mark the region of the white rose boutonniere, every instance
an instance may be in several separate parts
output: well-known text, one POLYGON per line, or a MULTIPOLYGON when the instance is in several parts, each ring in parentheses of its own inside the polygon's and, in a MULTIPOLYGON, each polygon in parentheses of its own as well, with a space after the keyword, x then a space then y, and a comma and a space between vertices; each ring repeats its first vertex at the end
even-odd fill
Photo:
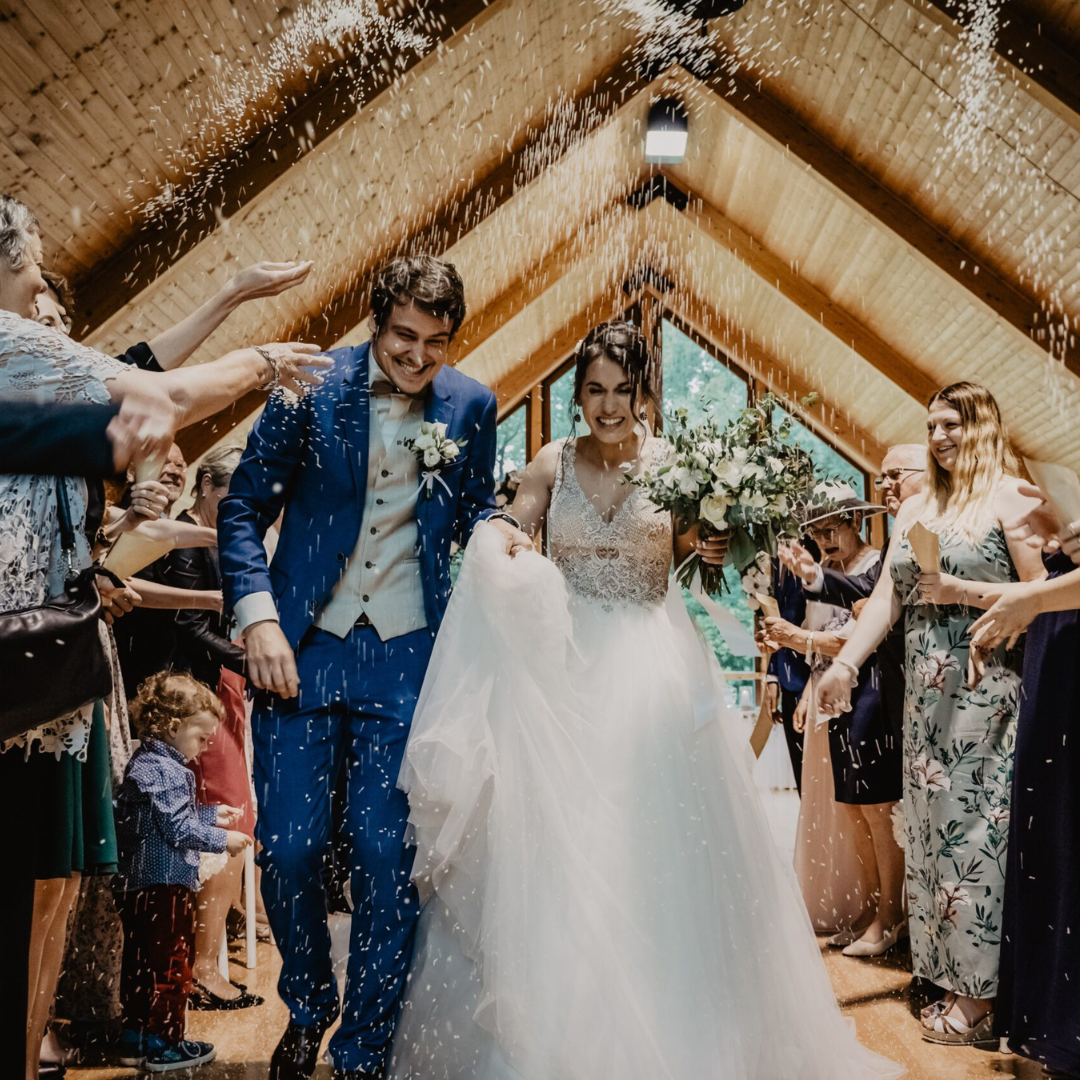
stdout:
POLYGON ((450 489, 441 475, 442 468, 452 463, 459 457, 461 449, 466 445, 464 440, 455 441, 448 438, 445 423, 423 421, 416 437, 406 439, 403 444, 414 453, 421 471, 421 485, 417 492, 424 491, 427 498, 431 498, 436 481, 450 494, 450 489))

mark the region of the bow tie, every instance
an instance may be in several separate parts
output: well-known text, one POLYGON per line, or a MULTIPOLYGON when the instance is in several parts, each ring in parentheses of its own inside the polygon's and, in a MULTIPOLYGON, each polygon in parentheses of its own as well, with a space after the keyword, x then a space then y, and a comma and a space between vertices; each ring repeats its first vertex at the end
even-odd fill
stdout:
POLYGON ((422 400, 427 397, 428 388, 418 394, 409 394, 397 387, 389 381, 384 379, 378 379, 370 384, 370 395, 375 398, 388 397, 402 397, 414 400, 422 400))

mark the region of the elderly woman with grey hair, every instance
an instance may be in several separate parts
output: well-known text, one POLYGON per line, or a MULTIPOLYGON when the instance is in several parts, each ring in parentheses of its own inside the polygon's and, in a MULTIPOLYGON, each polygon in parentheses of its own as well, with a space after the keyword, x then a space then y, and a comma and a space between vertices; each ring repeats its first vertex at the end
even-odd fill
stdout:
MULTIPOLYGON (((0 746, 0 812, 13 827, 5 830, 3 862, 10 879, 0 911, 5 931, 0 957, 12 1000, 27 1001, 28 1017, 8 1009, 0 1036, 0 1073, 35 1080, 39 1076, 40 1050, 59 975, 68 916, 83 869, 106 870, 115 859, 108 760, 101 703, 67 716, 57 717, 0 746)), ((234 351, 213 364, 155 374, 138 371, 36 322, 36 299, 47 287, 41 273, 42 245, 37 222, 28 208, 16 199, 0 195, 0 393, 44 400, 109 403, 130 392, 161 399, 175 412, 178 428, 217 412, 251 390, 278 384, 297 392, 320 378, 307 368, 327 366, 313 345, 286 344, 234 351)), ((86 506, 86 483, 74 478, 2 475, 0 485, 0 613, 36 607, 63 591, 68 566, 59 535, 59 494, 62 484, 75 530, 74 570, 90 565, 90 551, 83 530, 86 506)))

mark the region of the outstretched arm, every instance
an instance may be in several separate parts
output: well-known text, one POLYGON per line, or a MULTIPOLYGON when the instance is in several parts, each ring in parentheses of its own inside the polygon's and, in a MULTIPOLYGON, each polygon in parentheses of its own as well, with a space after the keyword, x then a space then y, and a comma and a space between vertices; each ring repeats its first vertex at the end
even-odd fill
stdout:
MULTIPOLYGON (((109 379, 107 386, 112 400, 119 400, 131 391, 165 396, 175 412, 177 429, 221 411, 246 394, 267 384, 274 375, 271 365, 255 348, 234 351, 213 362, 161 373, 150 373, 126 367, 109 379)), ((330 366, 332 361, 320 354, 320 346, 303 343, 278 343, 264 347, 280 362, 282 385, 295 392, 301 392, 321 382, 321 377, 311 370, 330 366)))
POLYGON ((838 654, 832 666, 821 676, 816 689, 818 708, 824 716, 833 716, 850 708, 850 692, 857 679, 858 671, 879 646, 902 613, 902 603, 893 583, 890 569, 899 545, 899 539, 915 519, 917 510, 909 504, 902 507, 896 521, 895 534, 897 541, 890 545, 880 576, 857 621, 851 637, 838 654))
POLYGON ((261 297, 275 296, 302 283, 310 272, 314 263, 307 261, 302 263, 290 262, 283 263, 263 262, 257 263, 242 270, 205 303, 175 326, 161 333, 148 343, 158 363, 163 370, 168 371, 181 366, 209 336, 219 326, 244 302, 261 297))
POLYGON ((558 457, 562 447, 560 443, 548 443, 541 449, 527 469, 515 497, 511 512, 527 535, 534 538, 539 534, 549 508, 555 480, 558 457))

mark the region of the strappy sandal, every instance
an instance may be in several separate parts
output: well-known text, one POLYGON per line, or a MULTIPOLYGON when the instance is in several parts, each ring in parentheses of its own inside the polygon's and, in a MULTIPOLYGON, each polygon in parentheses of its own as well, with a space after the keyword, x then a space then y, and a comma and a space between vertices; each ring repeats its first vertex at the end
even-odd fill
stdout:
POLYGON ((998 1048, 999 1040, 994 1031, 993 1010, 986 1014, 972 1027, 967 1025, 962 1019, 948 1015, 943 1011, 934 1017, 933 1027, 928 1028, 924 1025, 922 1036, 925 1041, 947 1045, 962 1045, 991 1047, 998 1048))
POLYGON ((955 992, 949 991, 944 997, 926 1006, 920 1010, 920 1015, 924 1021, 931 1020, 947 1011, 955 1000, 956 996, 955 992))

